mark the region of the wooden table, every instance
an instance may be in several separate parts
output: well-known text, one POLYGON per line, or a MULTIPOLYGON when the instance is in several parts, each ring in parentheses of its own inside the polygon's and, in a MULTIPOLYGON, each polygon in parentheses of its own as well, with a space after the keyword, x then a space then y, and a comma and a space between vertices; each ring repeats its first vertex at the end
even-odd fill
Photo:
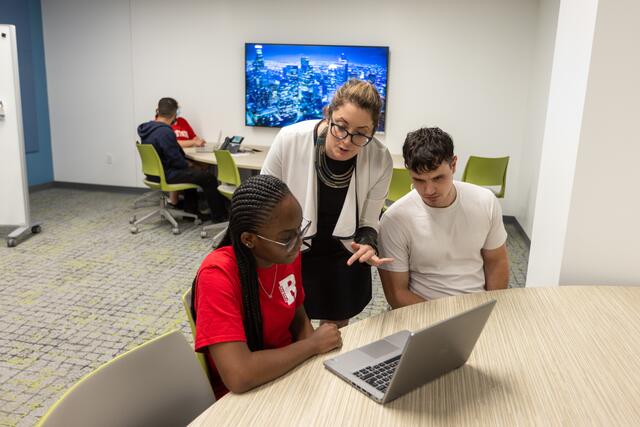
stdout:
MULTIPOLYGON (((246 169, 254 171, 260 171, 270 147, 271 146, 251 145, 247 145, 243 144, 241 147, 245 149, 250 148, 260 150, 259 152, 245 153, 234 155, 234 159, 239 169, 246 169)), ((194 147, 184 149, 187 158, 199 162, 213 165, 217 164, 214 153, 197 153, 194 147)), ((401 155, 392 155, 394 166, 394 168, 404 168, 404 161, 401 155)))
POLYGON ((385 405, 379 405, 323 368, 322 361, 336 352, 313 358, 279 379, 241 395, 228 394, 193 421, 192 426, 235 425, 299 426, 318 425, 416 426, 433 425, 640 425, 640 287, 560 287, 516 289, 446 298, 385 313, 353 324, 343 329, 344 352, 402 329, 418 329, 493 298, 499 300, 470 358, 466 365, 385 405))
MULTIPOLYGON (((269 146, 247 145, 240 146, 244 149, 254 149, 258 151, 233 154, 234 159, 238 168, 241 169, 247 169, 253 171, 260 171, 270 147, 269 146)), ((217 164, 215 156, 213 152, 203 153, 196 152, 195 146, 184 149, 187 158, 198 162, 215 165, 217 164)))

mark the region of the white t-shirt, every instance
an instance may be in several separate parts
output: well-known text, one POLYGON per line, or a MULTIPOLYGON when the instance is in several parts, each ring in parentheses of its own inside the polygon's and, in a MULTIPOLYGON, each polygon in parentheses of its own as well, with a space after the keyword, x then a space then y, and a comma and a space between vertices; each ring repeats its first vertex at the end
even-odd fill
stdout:
POLYGON ((496 249, 505 243, 507 236, 502 219, 502 210, 497 198, 490 190, 468 183, 453 181, 457 191, 456 200, 447 208, 432 208, 425 203, 415 189, 397 201, 386 211, 381 220, 378 245, 381 256, 394 258, 394 262, 383 265, 379 268, 396 272, 409 272, 409 287, 415 293, 427 299, 432 299, 453 295, 484 291, 485 281, 481 249, 496 249))

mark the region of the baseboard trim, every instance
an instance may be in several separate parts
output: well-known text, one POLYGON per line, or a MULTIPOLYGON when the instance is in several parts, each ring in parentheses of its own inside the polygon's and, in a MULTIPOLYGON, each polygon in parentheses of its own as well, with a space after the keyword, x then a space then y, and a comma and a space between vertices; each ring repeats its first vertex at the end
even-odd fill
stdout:
POLYGON ((34 192, 54 188, 61 188, 94 191, 102 191, 137 194, 142 194, 151 191, 147 188, 105 185, 91 184, 68 182, 55 181, 48 183, 29 187, 29 192, 34 192))
POLYGON ((526 243, 529 249, 531 245, 531 241, 522 227, 514 216, 503 216, 503 221, 504 223, 508 223, 514 225, 526 243))
POLYGON ((50 182, 46 183, 37 185, 29 186, 29 193, 31 193, 48 189, 52 188, 55 186, 54 182, 50 182))

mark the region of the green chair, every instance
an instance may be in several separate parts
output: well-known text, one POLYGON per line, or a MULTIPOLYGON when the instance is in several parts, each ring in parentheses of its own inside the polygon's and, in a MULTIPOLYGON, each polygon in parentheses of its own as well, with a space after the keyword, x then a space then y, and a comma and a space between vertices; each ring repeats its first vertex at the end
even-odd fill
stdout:
POLYGON ((487 187, 491 186, 500 187, 498 191, 490 188, 498 198, 503 198, 506 186, 506 179, 509 157, 490 158, 470 156, 462 176, 462 181, 472 183, 478 185, 487 187))
MULTIPOLYGON (((187 314, 188 319, 193 338, 195 340, 196 335, 196 331, 195 322, 191 310, 191 303, 192 293, 190 288, 182 295, 182 302, 187 314)), ((210 377, 209 368, 204 354, 197 352, 196 356, 203 370, 209 379, 210 377)))
POLYGON ((387 197, 387 201, 391 203, 386 204, 382 207, 385 212, 389 205, 394 202, 398 200, 406 194, 411 191, 412 187, 412 181, 409 172, 406 168, 394 168, 392 173, 392 177, 390 183, 389 191, 387 197))
POLYGON ((231 153, 226 150, 218 150, 214 152, 218 169, 218 174, 217 178, 220 183, 218 190, 223 196, 230 200, 237 187, 241 184, 241 180, 239 170, 231 153))
POLYGON ((203 373, 193 354, 193 350, 180 331, 172 331, 150 341, 111 360, 83 378, 74 385, 51 407, 37 425, 44 427, 91 426, 137 426, 186 425, 216 401, 207 377, 203 373))
MULTIPOLYGON (((159 190, 163 192, 177 191, 200 188, 196 185, 187 183, 169 184, 166 181, 163 166, 159 156, 153 146, 154 145, 137 143, 136 146, 140 156, 142 165, 142 169, 145 176, 144 182, 146 186, 153 190, 159 190), (152 181, 147 178, 149 176, 154 176, 159 178, 159 182, 152 181)), ((138 220, 134 214, 129 221, 132 225, 130 229, 131 233, 135 234, 139 232, 139 225, 144 222, 157 215, 169 221, 173 226, 172 231, 175 235, 180 234, 180 229, 174 216, 193 218, 196 225, 201 223, 197 215, 174 209, 168 208, 167 202, 165 197, 161 197, 159 202, 160 204, 159 208, 145 215, 138 220)))
MULTIPOLYGON (((217 188, 218 192, 228 199, 231 200, 233 194, 236 189, 241 183, 240 173, 233 157, 229 151, 225 150, 218 150, 214 152, 216 159, 218 174, 217 178, 220 184, 217 188)), ((214 224, 208 225, 202 228, 201 235, 202 238, 207 238, 207 231, 213 228, 224 227, 213 239, 214 247, 223 236, 228 226, 228 222, 214 224)))

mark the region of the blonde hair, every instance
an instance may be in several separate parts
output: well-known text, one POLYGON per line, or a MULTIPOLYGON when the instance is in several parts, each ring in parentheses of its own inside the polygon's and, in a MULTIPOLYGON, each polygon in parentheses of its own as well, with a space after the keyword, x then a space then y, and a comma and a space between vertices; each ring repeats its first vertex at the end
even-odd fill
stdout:
POLYGON ((382 106, 382 100, 377 90, 373 84, 365 81, 355 79, 351 79, 337 90, 330 104, 325 107, 325 117, 330 117, 336 109, 347 103, 351 103, 360 108, 370 113, 373 124, 374 132, 377 128, 382 106))

